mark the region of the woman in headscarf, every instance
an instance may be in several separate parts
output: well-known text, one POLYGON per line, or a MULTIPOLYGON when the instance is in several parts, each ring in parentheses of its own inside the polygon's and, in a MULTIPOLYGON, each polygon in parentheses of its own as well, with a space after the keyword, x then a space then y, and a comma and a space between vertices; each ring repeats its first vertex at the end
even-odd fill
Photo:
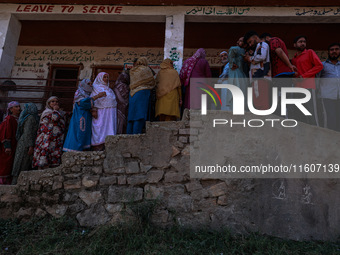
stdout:
POLYGON ((129 91, 130 77, 128 71, 123 71, 119 76, 117 79, 114 87, 114 91, 117 98, 117 134, 124 134, 126 133, 127 121, 128 112, 129 96, 129 91))
POLYGON ((40 121, 40 125, 37 134, 37 138, 35 144, 34 154, 33 159, 33 167, 37 167, 40 169, 44 169, 50 167, 55 167, 61 164, 61 159, 64 136, 65 129, 65 125, 64 112, 59 110, 59 99, 55 96, 53 96, 48 99, 46 103, 46 107, 41 116, 40 121))
POLYGON ((109 75, 104 72, 100 72, 97 76, 93 84, 93 90, 90 97, 98 96, 101 92, 105 92, 106 96, 99 99, 94 102, 93 114, 92 125, 92 132, 91 145, 93 146, 93 150, 105 150, 105 140, 106 136, 111 135, 117 135, 117 104, 116 97, 112 89, 109 88, 109 75))
POLYGON ((176 121, 180 116, 180 111, 179 107, 181 103, 181 84, 179 76, 177 72, 173 67, 173 61, 169 59, 165 59, 160 65, 161 70, 158 73, 156 79, 156 93, 157 97, 156 106, 156 117, 159 116, 160 121, 176 121))
POLYGON ((193 56, 184 61, 182 68, 180 72, 180 76, 181 82, 185 89, 184 107, 190 109, 190 108, 195 109, 199 109, 201 102, 201 90, 199 89, 200 83, 190 84, 190 78, 211 78, 211 72, 210 67, 208 61, 204 58, 206 57, 206 53, 204 49, 200 47, 193 56))
POLYGON ((18 126, 16 136, 17 142, 18 140, 15 156, 14 163, 12 171, 12 178, 13 176, 12 184, 17 184, 17 179, 21 171, 30 170, 32 166, 32 162, 35 143, 37 132, 39 125, 38 109, 34 103, 25 103, 24 109, 21 113, 19 117, 18 126))
POLYGON ((148 110, 149 104, 150 90, 154 88, 155 84, 155 80, 152 72, 148 65, 147 59, 144 57, 142 57, 137 60, 135 67, 130 70, 130 89, 129 102, 128 117, 127 134, 141 134, 148 116, 148 110))
POLYGON ((74 96, 74 103, 73 112, 68 131, 64 144, 63 151, 82 151, 91 147, 92 122, 91 109, 94 105, 94 100, 105 96, 105 92, 100 92, 97 96, 90 97, 92 90, 92 84, 91 80, 87 79, 83 79, 79 84, 74 96))
MULTIPOLYGON (((247 95, 247 89, 249 85, 249 81, 245 74, 243 56, 244 58, 245 53, 245 49, 243 47, 243 37, 241 37, 237 42, 237 46, 234 46, 230 47, 229 52, 229 65, 230 67, 229 72, 229 76, 228 80, 224 82, 224 83, 236 85, 238 87, 243 91, 243 95, 247 95)), ((233 111, 233 99, 232 94, 228 92, 227 91, 226 94, 225 110, 233 111)), ((245 100, 245 107, 247 104, 247 100, 245 100)), ((222 103, 223 101, 224 103, 224 98, 222 98, 222 103)), ((228 89, 224 89, 225 91, 228 89)))
POLYGON ((20 105, 17 101, 13 101, 8 104, 6 116, 3 121, 0 125, 0 184, 11 184, 12 179, 11 175, 17 143, 16 137, 16 133, 18 124, 18 118, 20 114, 20 105))
MULTIPOLYGON (((6 80, 1 83, 0 81, 0 97, 7 98, 8 96, 8 92, 11 91, 15 91, 16 89, 16 83, 11 80, 6 80)), ((2 122, 7 115, 7 105, 4 101, 0 100, 0 123, 2 122)))

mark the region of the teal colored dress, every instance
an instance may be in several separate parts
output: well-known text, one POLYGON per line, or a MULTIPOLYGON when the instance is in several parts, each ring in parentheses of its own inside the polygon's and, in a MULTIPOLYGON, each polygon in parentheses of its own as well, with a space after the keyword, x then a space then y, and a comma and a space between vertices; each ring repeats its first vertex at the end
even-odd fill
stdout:
POLYGON ((63 151, 82 151, 86 149, 90 148, 91 144, 92 124, 92 116, 90 111, 93 105, 93 99, 89 97, 84 99, 79 102, 74 104, 73 114, 70 123, 67 135, 64 144, 63 151))
MULTIPOLYGON (((229 49, 229 72, 228 81, 223 82, 234 85, 235 85, 240 88, 243 92, 243 94, 245 97, 245 105, 246 103, 247 93, 247 89, 249 85, 249 83, 248 79, 245 74, 243 69, 244 65, 243 57, 245 53, 245 49, 238 47, 240 46, 234 46, 229 49), (232 70, 233 64, 237 64, 238 68, 234 70, 232 70)), ((226 105, 230 110, 232 110, 233 104, 233 100, 232 95, 228 90, 227 94, 227 98, 226 105)))

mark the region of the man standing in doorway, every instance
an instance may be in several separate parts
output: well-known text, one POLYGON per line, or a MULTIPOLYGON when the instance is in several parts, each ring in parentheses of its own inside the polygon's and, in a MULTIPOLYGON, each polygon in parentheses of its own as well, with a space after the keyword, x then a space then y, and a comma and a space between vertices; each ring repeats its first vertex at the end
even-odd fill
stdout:
POLYGON ((290 111, 292 113, 291 118, 313 125, 318 125, 318 120, 316 102, 316 89, 315 80, 316 74, 320 72, 324 68, 319 58, 316 54, 312 49, 306 49, 306 44, 307 40, 306 36, 299 35, 294 40, 294 46, 297 51, 294 56, 292 60, 292 64, 296 66, 297 70, 296 77, 304 80, 295 83, 295 87, 299 87, 307 89, 311 92, 311 99, 306 103, 304 105, 308 111, 313 115, 309 116, 306 116, 296 108, 295 108, 288 112, 288 116, 290 111))
POLYGON ((319 95, 322 100, 324 111, 324 126, 330 129, 340 132, 340 76, 340 61, 338 60, 340 55, 340 43, 332 43, 328 48, 328 59, 322 63, 323 65, 323 69, 320 73, 320 80, 319 95))

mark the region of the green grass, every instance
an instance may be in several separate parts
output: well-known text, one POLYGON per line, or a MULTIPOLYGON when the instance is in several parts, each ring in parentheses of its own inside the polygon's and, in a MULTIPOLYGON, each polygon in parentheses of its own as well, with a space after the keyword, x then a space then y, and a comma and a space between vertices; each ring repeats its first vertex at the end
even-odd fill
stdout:
POLYGON ((340 243, 286 241, 281 239, 257 234, 252 234, 247 236, 233 235, 227 231, 221 232, 215 232, 206 230, 194 231, 181 228, 177 226, 168 229, 164 229, 150 225, 137 225, 105 226, 97 228, 81 228, 74 220, 67 218, 56 219, 42 218, 23 223, 13 220, 0 220, 0 254, 38 254, 65 255, 70 254, 75 255, 110 254, 172 254, 176 255, 183 254, 213 254, 217 255, 236 254, 268 254, 272 255, 279 254, 340 254, 340 243))

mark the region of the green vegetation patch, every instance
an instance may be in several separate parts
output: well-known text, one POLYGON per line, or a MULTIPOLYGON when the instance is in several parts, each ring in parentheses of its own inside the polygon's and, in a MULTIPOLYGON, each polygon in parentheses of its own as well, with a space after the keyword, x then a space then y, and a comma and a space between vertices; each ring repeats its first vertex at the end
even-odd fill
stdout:
POLYGON ((0 220, 0 254, 30 254, 34 255, 41 254, 65 255, 69 254, 76 255, 85 255, 98 254, 102 255, 123 254, 172 254, 176 255, 183 254, 214 254, 218 255, 235 254, 295 254, 340 254, 340 243, 316 242, 303 242, 289 241, 267 236, 260 235, 256 233, 245 236, 233 235, 228 231, 218 232, 206 230, 195 231, 186 229, 176 226, 164 229, 150 224, 140 224, 113 226, 104 226, 96 228, 84 228, 79 226, 75 220, 68 218, 55 219, 46 217, 25 222, 20 222, 16 220, 0 220))

